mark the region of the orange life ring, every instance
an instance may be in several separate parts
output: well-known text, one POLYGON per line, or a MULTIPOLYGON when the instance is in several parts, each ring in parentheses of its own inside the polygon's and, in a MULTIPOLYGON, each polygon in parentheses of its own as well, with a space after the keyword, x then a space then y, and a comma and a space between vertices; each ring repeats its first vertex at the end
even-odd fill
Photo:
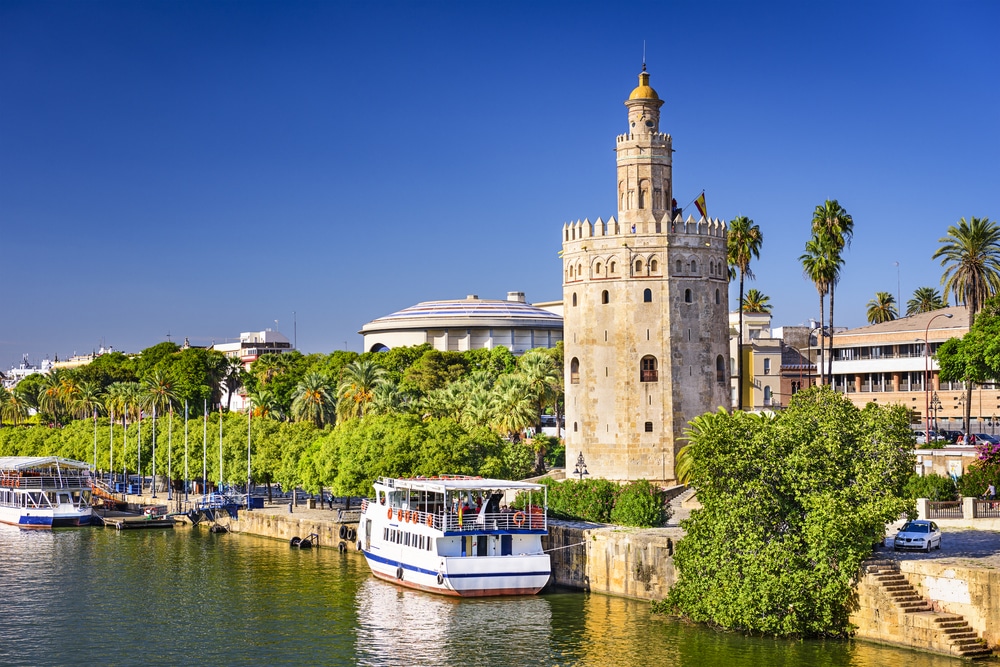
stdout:
POLYGON ((426 525, 429 527, 433 527, 433 515, 429 513, 428 512, 426 519, 426 525))
POLYGON ((391 520, 393 513, 393 512, 392 508, 389 508, 387 517, 391 520))
POLYGON ((405 514, 405 521, 407 522, 411 522, 411 511, 406 509, 405 514))
POLYGON ((514 524, 518 527, 524 526, 525 518, 525 513, 519 511, 514 514, 513 519, 514 524))
POLYGON ((403 511, 400 507, 397 510, 397 520, 402 521, 403 517, 403 511))

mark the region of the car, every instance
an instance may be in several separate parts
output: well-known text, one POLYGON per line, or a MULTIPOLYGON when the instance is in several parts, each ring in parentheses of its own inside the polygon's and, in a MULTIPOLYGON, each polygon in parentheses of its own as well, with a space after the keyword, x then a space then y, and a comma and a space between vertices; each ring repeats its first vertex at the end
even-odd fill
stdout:
POLYGON ((994 436, 987 434, 980 433, 976 433, 975 436, 977 442, 981 444, 988 444, 995 445, 1000 444, 1000 439, 994 436))
POLYGON ((941 549, 942 536, 939 528, 935 522, 924 520, 913 520, 906 523, 899 529, 893 541, 893 547, 895 551, 906 550, 921 550, 929 553, 933 549, 941 549))

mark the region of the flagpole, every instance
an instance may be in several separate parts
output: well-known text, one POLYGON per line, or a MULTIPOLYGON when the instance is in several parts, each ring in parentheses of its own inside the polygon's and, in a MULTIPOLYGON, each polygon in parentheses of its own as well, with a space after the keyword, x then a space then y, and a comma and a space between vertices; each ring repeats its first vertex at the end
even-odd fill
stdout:
POLYGON ((207 475, 207 399, 204 399, 203 412, 203 465, 202 488, 202 494, 203 496, 207 495, 206 491, 207 475))
POLYGON ((170 409, 168 423, 168 472, 167 495, 168 501, 172 499, 172 417, 173 411, 171 404, 170 409))
POLYGON ((184 498, 186 503, 188 499, 189 487, 188 445, 188 421, 189 415, 188 404, 188 400, 185 398, 185 411, 184 434, 184 453, 185 451, 184 466, 185 471, 184 474, 185 483, 184 490, 184 498))
POLYGON ((220 403, 219 414, 219 485, 218 483, 220 494, 222 489, 223 483, 223 441, 222 443, 223 435, 223 423, 222 416, 223 416, 221 404, 220 403))
POLYGON ((156 426, 157 412, 157 406, 154 402, 153 406, 152 447, 152 461, 151 468, 152 472, 151 479, 151 497, 156 498, 156 464, 155 459, 157 430, 156 426))

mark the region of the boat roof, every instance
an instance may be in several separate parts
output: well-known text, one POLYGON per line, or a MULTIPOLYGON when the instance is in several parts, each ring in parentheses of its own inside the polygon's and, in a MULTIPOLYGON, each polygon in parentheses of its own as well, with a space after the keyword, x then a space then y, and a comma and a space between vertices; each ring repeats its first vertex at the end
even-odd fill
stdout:
POLYGON ((11 456, 7 457, 0 457, 0 470, 26 470, 38 467, 50 467, 54 465, 59 467, 83 469, 89 469, 89 464, 79 461, 58 457, 38 457, 11 456))
POLYGON ((379 478, 375 484, 392 488, 404 488, 442 493, 455 490, 543 490, 544 485, 535 483, 475 477, 459 476, 440 476, 438 477, 391 478, 379 478))

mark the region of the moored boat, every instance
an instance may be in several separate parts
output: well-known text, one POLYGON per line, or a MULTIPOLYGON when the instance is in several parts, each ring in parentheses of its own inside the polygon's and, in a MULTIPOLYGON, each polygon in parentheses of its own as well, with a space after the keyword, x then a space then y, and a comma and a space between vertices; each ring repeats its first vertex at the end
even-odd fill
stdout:
POLYGON ((45 529, 89 525, 92 517, 91 500, 92 487, 89 467, 86 463, 57 457, 0 457, 0 522, 27 528, 45 529))
POLYGON ((539 484, 461 476, 379 478, 374 484, 375 498, 363 501, 357 543, 375 576, 408 587, 454 596, 524 595, 538 593, 549 581, 551 570, 549 555, 542 550, 541 537, 547 533, 547 488, 539 484), (512 508, 518 493, 522 499, 519 510, 512 508))

